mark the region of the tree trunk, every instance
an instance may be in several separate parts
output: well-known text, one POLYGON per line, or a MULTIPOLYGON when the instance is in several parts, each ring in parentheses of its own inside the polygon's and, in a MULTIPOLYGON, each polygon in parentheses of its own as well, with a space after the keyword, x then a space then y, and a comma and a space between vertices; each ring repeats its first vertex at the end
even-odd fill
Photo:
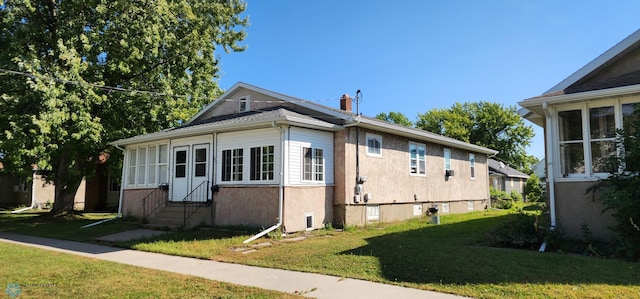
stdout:
POLYGON ((59 214, 73 212, 74 210, 74 200, 78 189, 82 181, 82 175, 77 175, 81 169, 79 161, 72 163, 64 157, 61 157, 57 165, 57 169, 53 170, 56 172, 55 188, 54 203, 51 212, 53 214, 59 214))

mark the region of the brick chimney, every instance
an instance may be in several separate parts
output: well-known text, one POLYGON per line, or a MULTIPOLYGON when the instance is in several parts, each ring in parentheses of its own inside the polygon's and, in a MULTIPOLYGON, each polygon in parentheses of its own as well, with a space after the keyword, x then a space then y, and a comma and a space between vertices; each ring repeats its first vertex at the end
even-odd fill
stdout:
POLYGON ((352 112, 352 101, 351 97, 347 94, 343 94, 340 99, 340 109, 348 112, 352 112))

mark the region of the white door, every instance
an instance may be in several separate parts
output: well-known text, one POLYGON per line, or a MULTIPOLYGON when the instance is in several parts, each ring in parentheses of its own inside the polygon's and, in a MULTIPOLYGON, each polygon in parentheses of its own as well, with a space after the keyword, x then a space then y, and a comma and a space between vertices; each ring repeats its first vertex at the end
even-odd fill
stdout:
POLYGON ((190 173, 188 160, 190 162, 189 155, 189 146, 180 146, 173 148, 173 174, 171 188, 172 189, 171 196, 171 201, 183 201, 185 197, 188 193, 190 189, 190 175, 187 175, 190 173))
POLYGON ((193 190, 191 201, 195 201, 202 202, 207 201, 209 184, 209 173, 210 167, 209 160, 209 145, 206 144, 193 145, 192 163, 191 180, 191 186, 190 191, 193 190))

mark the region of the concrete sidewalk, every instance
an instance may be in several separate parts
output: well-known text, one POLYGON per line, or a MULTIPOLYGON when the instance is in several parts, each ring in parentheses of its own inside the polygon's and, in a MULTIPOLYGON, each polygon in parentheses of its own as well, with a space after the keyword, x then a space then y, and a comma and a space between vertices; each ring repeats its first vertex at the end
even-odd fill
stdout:
POLYGON ((454 298, 466 298, 452 295, 360 280, 308 273, 256 267, 160 254, 118 248, 85 243, 13 234, 0 231, 0 241, 77 255, 153 269, 195 276, 218 281, 290 293, 298 292, 307 292, 303 296, 318 298, 392 298, 396 299, 405 298, 441 298, 445 299, 454 298))

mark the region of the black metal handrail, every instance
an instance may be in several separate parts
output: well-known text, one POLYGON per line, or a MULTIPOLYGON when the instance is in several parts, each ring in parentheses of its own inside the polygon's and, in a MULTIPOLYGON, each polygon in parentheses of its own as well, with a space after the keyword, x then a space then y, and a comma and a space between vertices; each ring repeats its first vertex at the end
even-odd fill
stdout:
POLYGON ((146 222, 148 217, 152 214, 159 208, 164 205, 165 205, 168 200, 168 184, 161 184, 142 199, 143 211, 143 221, 146 222))
POLYGON ((187 194, 183 200, 183 204, 184 210, 183 226, 186 227, 186 222, 200 207, 204 206, 208 206, 210 203, 209 194, 209 190, 208 186, 210 181, 204 181, 196 187, 188 194, 187 194))

